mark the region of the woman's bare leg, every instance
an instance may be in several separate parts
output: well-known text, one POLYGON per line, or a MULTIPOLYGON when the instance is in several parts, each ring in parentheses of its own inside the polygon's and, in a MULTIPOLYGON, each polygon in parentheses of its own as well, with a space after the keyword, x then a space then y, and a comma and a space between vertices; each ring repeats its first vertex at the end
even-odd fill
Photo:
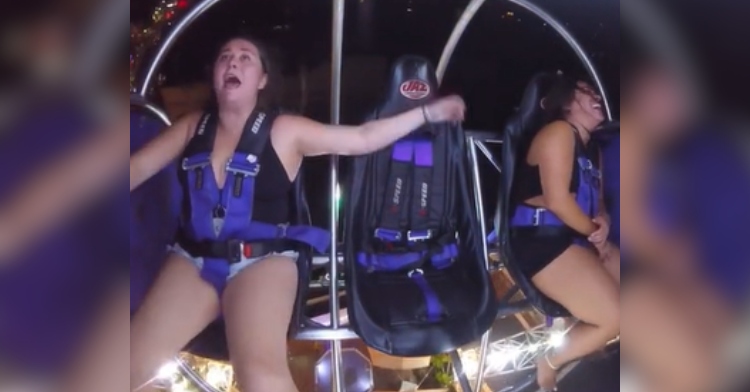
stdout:
POLYGON ((705 334, 700 321, 702 317, 678 290, 667 282, 650 276, 637 276, 630 280, 623 290, 622 307, 626 315, 623 319, 623 329, 626 336, 622 348, 624 354, 651 385, 649 389, 655 392, 701 392, 710 390, 717 370, 716 366, 721 362, 717 359, 719 343, 705 334))
POLYGON ((259 262, 240 272, 229 284, 225 293, 223 302, 231 358, 242 392, 298 392, 290 373, 287 356, 287 333, 296 296, 298 275, 296 265, 292 260, 282 257, 272 257, 259 262))
POLYGON ((620 329, 619 302, 619 288, 602 265, 601 261, 596 254, 589 250, 573 245, 552 263, 533 278, 534 285, 546 295, 568 309, 580 322, 567 333, 566 345, 538 361, 538 378, 540 386, 547 390, 554 390, 556 383, 556 372, 552 367, 557 368, 601 349, 609 341, 617 337, 620 329))
POLYGON ((130 389, 146 392, 145 388, 139 389, 149 382, 161 366, 167 362, 219 315, 220 307, 219 296, 210 284, 201 279, 198 269, 189 261, 183 257, 173 253, 167 261, 165 266, 141 307, 135 316, 131 325, 130 344, 130 389))
POLYGON ((620 250, 613 245, 612 244, 612 249, 605 259, 603 260, 605 268, 610 275, 615 279, 618 284, 620 283, 620 271, 621 263, 620 254, 620 250))
POLYGON ((116 288, 111 299, 106 302, 106 306, 89 339, 85 344, 75 364, 73 364, 69 378, 63 381, 62 392, 99 392, 105 390, 115 392, 129 392, 128 379, 123 369, 127 369, 130 365, 130 296, 129 281, 123 281, 116 288))

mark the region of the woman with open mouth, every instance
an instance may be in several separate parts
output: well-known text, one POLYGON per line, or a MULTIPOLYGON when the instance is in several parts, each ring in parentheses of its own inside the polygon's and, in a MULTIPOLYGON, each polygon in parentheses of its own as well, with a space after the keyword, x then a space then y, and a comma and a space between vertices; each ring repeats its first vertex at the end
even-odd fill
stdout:
POLYGON ((555 391, 557 370, 564 365, 601 349, 619 334, 619 250, 608 241, 609 219, 603 207, 601 184, 600 155, 591 139, 591 135, 605 119, 600 96, 588 83, 558 74, 540 104, 546 116, 545 126, 522 141, 511 199, 511 234, 510 245, 522 271, 543 294, 562 305, 581 322, 571 328, 566 345, 548 353, 538 360, 538 384, 544 391, 555 391))
MULTIPOLYGON (((134 189, 178 157, 183 156, 183 188, 187 201, 180 237, 154 286, 134 318, 131 327, 131 389, 146 389, 156 371, 208 325, 222 314, 226 323, 230 354, 240 387, 244 391, 296 392, 287 364, 286 337, 297 288, 297 252, 287 239, 327 248, 329 238, 310 227, 287 227, 291 214, 288 207, 292 188, 304 157, 332 154, 345 155, 364 155, 385 147, 427 123, 463 121, 465 108, 463 100, 456 96, 446 97, 398 115, 357 126, 336 126, 321 124, 302 117, 275 113, 262 107, 263 96, 268 92, 270 66, 265 48, 253 39, 243 35, 226 42, 221 48, 214 64, 213 80, 215 106, 206 112, 189 114, 132 157, 130 165, 130 190, 134 189), (279 230, 285 233, 280 242, 276 236, 279 230)), ((124 390, 123 385, 111 389, 124 390)))

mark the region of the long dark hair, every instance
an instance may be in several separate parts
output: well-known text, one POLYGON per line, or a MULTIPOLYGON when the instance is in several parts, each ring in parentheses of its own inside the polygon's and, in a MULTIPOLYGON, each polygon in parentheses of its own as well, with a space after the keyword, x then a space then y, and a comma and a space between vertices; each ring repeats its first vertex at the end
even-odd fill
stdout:
POLYGON ((218 100, 215 92, 213 88, 213 69, 223 47, 229 42, 238 39, 252 43, 258 50, 262 67, 267 77, 266 87, 258 92, 257 108, 264 110, 269 110, 279 105, 279 97, 282 79, 280 71, 276 66, 276 62, 277 54, 273 48, 264 41, 245 31, 240 31, 221 41, 221 43, 216 49, 212 57, 212 61, 209 67, 209 80, 211 80, 212 91, 210 99, 207 105, 207 110, 212 111, 218 110, 218 100))
POLYGON ((579 82, 587 80, 583 78, 569 76, 561 73, 558 73, 550 86, 541 103, 543 110, 543 124, 548 124, 552 122, 566 119, 570 112, 570 104, 574 101, 579 82))

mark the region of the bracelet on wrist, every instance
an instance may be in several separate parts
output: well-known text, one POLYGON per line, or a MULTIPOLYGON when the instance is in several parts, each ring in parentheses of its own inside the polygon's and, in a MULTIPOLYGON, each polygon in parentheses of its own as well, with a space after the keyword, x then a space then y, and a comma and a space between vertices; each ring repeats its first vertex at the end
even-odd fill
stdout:
POLYGON ((424 119, 426 124, 430 124, 432 123, 430 120, 427 107, 425 106, 427 105, 423 105, 421 106, 423 117, 424 119))

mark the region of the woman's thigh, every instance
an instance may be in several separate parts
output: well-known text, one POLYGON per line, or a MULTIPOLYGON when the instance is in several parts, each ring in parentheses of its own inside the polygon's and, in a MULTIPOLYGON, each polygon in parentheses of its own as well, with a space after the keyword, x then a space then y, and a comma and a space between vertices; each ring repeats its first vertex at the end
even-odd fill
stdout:
POLYGON ((223 306, 227 328, 227 335, 233 364, 238 372, 287 372, 287 334, 297 291, 298 272, 295 261, 287 257, 275 256, 264 259, 246 268, 230 281, 223 298, 223 306))
POLYGON ((598 256, 592 251, 574 244, 540 272, 533 277, 533 283, 540 291, 566 308, 576 317, 582 321, 590 324, 601 325, 602 321, 619 320, 619 288, 602 264, 598 256))
POLYGON ((625 316, 622 320, 623 339, 621 346, 627 360, 631 361, 653 385, 652 387, 665 392, 688 392, 705 390, 713 380, 716 369, 712 369, 718 362, 717 354, 718 342, 707 337, 702 331, 699 313, 693 313, 690 304, 677 292, 665 282, 652 277, 640 275, 629 280, 623 289, 622 300, 622 309, 625 316))
POLYGON ((196 266, 183 256, 172 253, 143 304, 134 317, 131 326, 131 373, 138 379, 150 376, 163 362, 168 360, 180 350, 209 324, 218 317, 220 310, 220 299, 213 287, 202 279, 196 266))
POLYGON ((620 270, 621 265, 620 250, 615 245, 611 245, 612 249, 605 259, 603 261, 605 268, 611 276, 615 279, 618 284, 620 283, 620 270))

